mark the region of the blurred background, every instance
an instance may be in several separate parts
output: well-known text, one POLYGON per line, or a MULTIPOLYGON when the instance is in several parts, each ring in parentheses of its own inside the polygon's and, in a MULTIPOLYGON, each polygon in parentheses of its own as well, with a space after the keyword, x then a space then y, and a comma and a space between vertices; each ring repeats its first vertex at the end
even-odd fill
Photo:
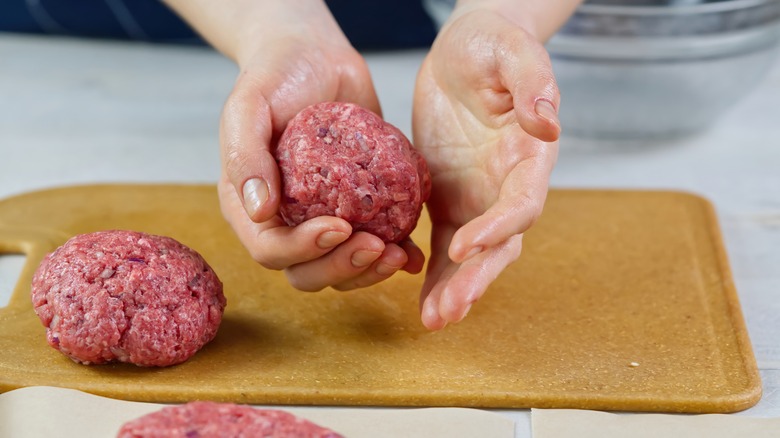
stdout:
MULTIPOLYGON (((780 2, 773 0, 586 0, 547 45, 565 102, 560 114, 567 136, 602 140, 666 140, 696 134, 706 129, 753 90, 764 78, 775 61, 780 33, 780 2)), ((7 0, 0 8, 0 31, 27 34, 42 34, 110 40, 126 40, 205 47, 204 42, 192 29, 158 0, 83 0, 76 2, 49 0, 7 0)), ((328 5, 353 45, 361 51, 401 50, 428 47, 454 6, 456 0, 401 0, 393 2, 364 2, 345 0, 329 0, 328 5)))
MULTIPOLYGON (((764 384, 764 399, 744 415, 780 416, 780 204, 780 65, 776 62, 780 35, 780 1, 774 0, 634 0, 587 1, 547 45, 562 94, 560 115, 564 131, 559 160, 552 178, 553 187, 684 190, 710 198, 717 209, 744 312, 764 384)), ((237 75, 237 67, 204 44, 188 27, 156 0, 4 0, 0 5, 0 198, 54 186, 107 182, 215 183, 219 175, 218 131, 220 111, 237 75)), ((453 2, 445 0, 365 2, 331 0, 327 2, 352 42, 364 53, 373 76, 386 119, 410 136, 412 92, 418 67, 453 2)), ((525 412, 516 414, 520 431, 529 420, 525 412)), ((0 278, 14 278, 5 270, 0 254, 0 278)), ((0 290, 0 307, 11 292, 0 290)))
MULTIPOLYGON (((586 0, 547 45, 564 101, 559 112, 567 135, 603 140, 664 140, 696 134, 712 125, 723 113, 736 104, 762 81, 775 60, 780 32, 780 2, 773 0, 586 0)), ((438 25, 442 25, 455 0, 427 0, 428 9, 438 25)))

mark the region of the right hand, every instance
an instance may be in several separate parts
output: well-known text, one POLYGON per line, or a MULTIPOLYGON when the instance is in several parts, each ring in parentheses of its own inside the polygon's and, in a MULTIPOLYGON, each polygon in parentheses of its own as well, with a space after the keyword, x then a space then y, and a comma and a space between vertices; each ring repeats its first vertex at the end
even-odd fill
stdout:
POLYGON ((236 53, 240 74, 223 110, 220 133, 222 173, 218 187, 222 213, 255 261, 267 268, 284 271, 292 286, 300 290, 315 291, 328 286, 343 290, 368 286, 384 280, 400 269, 413 273, 420 272, 424 263, 422 251, 410 241, 387 245, 376 236, 363 232, 354 232, 346 220, 330 216, 314 218, 294 227, 287 226, 277 214, 281 192, 279 171, 272 151, 289 120, 306 106, 325 101, 341 101, 355 103, 382 115, 366 62, 349 43, 324 5, 324 11, 302 11, 298 17, 279 23, 273 23, 252 34, 251 41, 242 41, 236 53))

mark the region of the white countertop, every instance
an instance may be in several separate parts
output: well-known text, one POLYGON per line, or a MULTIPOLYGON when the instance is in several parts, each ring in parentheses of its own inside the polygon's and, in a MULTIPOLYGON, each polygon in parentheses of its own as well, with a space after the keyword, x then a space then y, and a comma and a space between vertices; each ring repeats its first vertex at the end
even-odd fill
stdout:
MULTIPOLYGON (((220 110, 238 72, 234 65, 208 48, 189 48, 0 34, 0 198, 52 186, 102 182, 215 182, 219 174, 218 125, 220 110)), ((604 146, 564 137, 552 184, 556 187, 621 188, 657 188, 693 191, 710 199, 716 206, 744 313, 764 384, 764 396, 757 406, 737 415, 780 417, 780 207, 780 114, 776 106, 780 98, 780 63, 776 64, 762 83, 706 133, 695 138, 649 147, 604 146)), ((413 82, 424 51, 366 54, 387 120, 409 134, 413 82)), ((503 411, 518 421, 518 436, 530 436, 529 410, 503 411)), ((0 291, 0 306, 7 301, 8 291, 0 291)), ((0 270, 0 278, 10 275, 7 267, 0 270)))

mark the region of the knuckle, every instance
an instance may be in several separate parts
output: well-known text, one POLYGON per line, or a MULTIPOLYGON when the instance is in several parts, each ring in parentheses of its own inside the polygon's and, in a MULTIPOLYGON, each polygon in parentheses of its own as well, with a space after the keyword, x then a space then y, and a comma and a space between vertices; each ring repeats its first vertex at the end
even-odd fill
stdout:
POLYGON ((339 284, 331 286, 334 289, 341 292, 349 291, 355 288, 350 285, 344 284, 339 284))
POLYGON ((365 288, 374 285, 385 278, 380 277, 376 274, 372 274, 364 275, 349 282, 347 286, 342 290, 352 290, 365 288))
POLYGON ((233 139, 225 140, 225 152, 223 156, 226 171, 230 179, 234 181, 236 178, 245 173, 246 166, 246 162, 243 155, 237 140, 233 139))
POLYGON ((519 195, 517 202, 519 209, 527 219, 527 223, 529 227, 537 222, 543 210, 543 201, 537 197, 527 192, 524 192, 519 195))
POLYGON ((319 285, 305 279, 305 276, 301 275, 297 275, 295 271, 287 268, 284 272, 289 283, 292 287, 298 290, 306 292, 317 292, 321 290, 326 286, 323 285, 319 285))
POLYGON ((280 270, 284 268, 278 259, 272 257, 268 252, 258 248, 250 248, 249 251, 251 258, 256 262, 262 266, 267 269, 274 270, 280 270))
POLYGON ((368 68, 361 59, 348 59, 345 65, 343 66, 341 71, 345 77, 352 81, 357 81, 366 76, 368 72, 368 68))

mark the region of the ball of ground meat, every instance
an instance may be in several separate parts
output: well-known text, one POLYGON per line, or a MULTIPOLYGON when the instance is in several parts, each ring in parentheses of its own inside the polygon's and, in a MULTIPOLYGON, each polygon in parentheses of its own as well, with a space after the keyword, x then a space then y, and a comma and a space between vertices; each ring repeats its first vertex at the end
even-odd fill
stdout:
POLYGON ((123 424, 116 438, 169 438, 173 437, 192 438, 226 438, 247 437, 304 438, 342 438, 340 434, 280 410, 263 410, 244 405, 209 402, 191 402, 183 405, 167 407, 123 424))
POLYGON ((48 343, 75 361, 85 364, 101 364, 115 361, 132 363, 141 366, 167 366, 184 362, 215 337, 226 303, 221 283, 216 274, 198 253, 171 238, 131 231, 113 230, 75 236, 43 259, 33 278, 31 293, 34 309, 46 329, 48 343))
POLYGON ((400 130, 383 120, 376 114, 355 104, 335 102, 325 102, 305 108, 289 122, 278 143, 275 154, 281 173, 283 194, 279 212, 288 225, 295 225, 312 218, 325 215, 343 218, 350 223, 355 231, 365 231, 380 237, 386 242, 397 242, 407 237, 416 226, 423 204, 430 195, 431 181, 426 162, 400 130))

